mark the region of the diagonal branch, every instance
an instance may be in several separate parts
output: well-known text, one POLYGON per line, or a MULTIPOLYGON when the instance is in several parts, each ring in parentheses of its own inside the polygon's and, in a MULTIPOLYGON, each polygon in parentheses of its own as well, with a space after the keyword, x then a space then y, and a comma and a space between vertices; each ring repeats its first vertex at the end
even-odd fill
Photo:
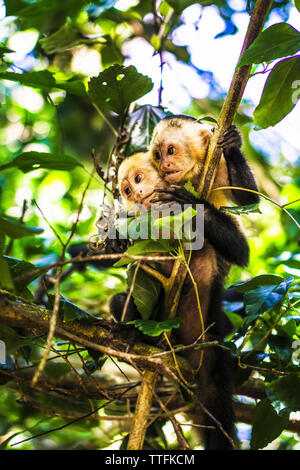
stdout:
MULTIPOLYGON (((232 123, 239 106, 247 83, 250 76, 251 65, 247 65, 239 67, 237 64, 229 90, 221 111, 215 131, 212 137, 201 178, 200 185, 198 190, 205 199, 212 188, 215 177, 217 167, 222 153, 221 149, 217 148, 217 143, 220 136, 232 123)), ((253 42, 261 31, 267 18, 270 8, 272 4, 272 0, 257 0, 250 20, 244 42, 239 59, 239 61, 243 53, 253 42)))

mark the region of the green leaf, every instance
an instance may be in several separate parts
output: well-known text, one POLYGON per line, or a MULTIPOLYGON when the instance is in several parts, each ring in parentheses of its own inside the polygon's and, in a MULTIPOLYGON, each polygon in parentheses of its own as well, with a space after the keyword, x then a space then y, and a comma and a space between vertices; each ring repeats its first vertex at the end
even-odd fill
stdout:
POLYGON ((52 73, 47 70, 42 71, 34 72, 25 72, 21 74, 13 72, 0 72, 0 79, 9 80, 18 82, 22 85, 45 90, 49 91, 54 88, 58 89, 62 89, 68 92, 73 94, 82 96, 86 96, 85 88, 82 82, 78 80, 60 81, 56 81, 52 73))
POLYGON ((298 11, 300 12, 300 0, 294 0, 294 3, 298 11))
MULTIPOLYGON (((143 269, 139 269, 136 277, 133 291, 132 295, 136 306, 143 319, 146 320, 150 318, 157 304, 159 295, 161 290, 161 283, 156 279, 142 270, 143 269)), ((135 266, 131 266, 128 271, 128 279, 127 277, 128 286, 130 286, 132 282, 135 269, 135 266)))
POLYGON ((62 298, 60 302, 60 310, 63 314, 63 321, 68 323, 74 321, 87 321, 91 322, 97 320, 97 318, 82 309, 71 302, 65 298, 62 298))
POLYGON ((12 168, 16 167, 25 173, 38 169, 50 169, 66 171, 72 170, 77 166, 83 167, 83 165, 74 158, 68 155, 58 155, 50 153, 42 152, 31 151, 22 153, 11 161, 1 166, 0 167, 0 172, 8 168, 12 168))
POLYGON ((197 122, 201 122, 205 121, 210 122, 214 124, 217 124, 217 120, 211 116, 202 116, 204 117, 199 117, 197 120, 197 122))
POLYGON ((47 55, 50 55, 56 53, 63 52, 76 46, 80 44, 89 43, 92 41, 88 39, 84 39, 83 35, 77 30, 69 19, 67 19, 67 22, 60 28, 48 37, 44 38, 39 41, 43 50, 44 50, 47 55))
POLYGON ((20 84, 35 88, 45 89, 49 90, 55 86, 55 80, 52 74, 47 70, 42 71, 32 72, 25 72, 21 74, 13 72, 0 72, 0 78, 2 79, 15 81, 20 83, 20 84))
POLYGON ((6 256, 4 256, 9 268, 11 275, 13 279, 27 273, 33 272, 27 278, 21 281, 15 282, 15 286, 18 293, 21 293, 25 288, 30 283, 35 279, 41 275, 38 273, 34 273, 36 266, 26 261, 6 256))
POLYGON ((123 151, 124 155, 131 155, 134 153, 144 151, 148 149, 151 141, 153 130, 158 122, 168 115, 162 108, 149 105, 145 105, 137 108, 127 117, 125 126, 130 136, 129 140, 123 151))
POLYGON ((156 51, 158 51, 160 49, 161 45, 161 41, 160 37, 156 34, 153 34, 150 40, 150 43, 155 50, 156 51))
POLYGON ((0 215, 0 231, 4 233, 8 236, 15 239, 21 238, 27 236, 31 236, 42 233, 43 229, 38 228, 34 227, 30 227, 23 224, 18 221, 11 218, 5 217, 1 217, 0 215))
POLYGON ((299 97, 299 86, 295 88, 299 81, 300 73, 300 56, 295 56, 295 57, 283 60, 277 63, 271 72, 265 84, 263 92, 259 103, 254 112, 254 123, 257 128, 263 129, 270 126, 274 126, 284 118, 295 106, 299 97))
POLYGON ((159 322, 152 320, 136 320, 128 323, 134 324, 136 328, 143 332, 143 334, 150 336, 159 336, 164 332, 168 332, 174 328, 178 328, 184 320, 179 317, 174 318, 159 322))
POLYGON ((191 180, 189 180, 184 184, 184 188, 189 192, 195 196, 195 197, 200 199, 201 197, 200 193, 197 192, 192 183, 191 180))
POLYGON ((284 23, 279 23, 271 26, 259 34, 259 35, 246 51, 244 53, 238 66, 256 64, 292 55, 298 52, 300 48, 300 33, 294 28, 288 24, 284 23))
POLYGON ((138 73, 135 67, 133 66, 126 67, 116 64, 101 72, 98 76, 90 79, 88 85, 88 92, 91 100, 101 109, 113 111, 120 115, 124 114, 130 104, 151 91, 153 84, 150 78, 138 73))
POLYGON ((289 277, 282 282, 278 285, 274 286, 275 285, 266 286, 257 288, 253 290, 248 290, 244 295, 244 299, 245 307, 247 315, 252 316, 257 316, 263 313, 272 308, 281 301, 286 294, 291 285, 293 278, 289 277))
POLYGON ((227 206, 223 206, 219 209, 226 212, 234 213, 232 214, 238 215, 252 213, 261 213, 260 209, 258 204, 249 204, 251 205, 237 206, 232 206, 234 207, 227 206))
POLYGON ((266 383, 266 387, 268 396, 273 400, 278 400, 287 408, 291 411, 299 411, 300 407, 300 379, 299 374, 292 373, 287 376, 281 377, 269 383, 266 383))
POLYGON ((235 289, 240 292, 246 292, 247 290, 251 290, 257 287, 271 285, 277 285, 281 283, 284 279, 280 276, 278 275, 268 274, 264 274, 255 277, 251 279, 244 282, 240 283, 234 285, 235 289))
POLYGON ((229 311, 224 308, 224 312, 229 320, 233 326, 235 330, 238 330, 242 324, 243 323, 243 319, 239 314, 229 311))
POLYGON ((261 449, 265 447, 276 438, 281 434, 287 425, 289 420, 289 415, 285 414, 282 416, 278 415, 272 405, 269 399, 267 398, 260 401, 256 408, 253 421, 253 425, 250 445, 253 450, 261 449))

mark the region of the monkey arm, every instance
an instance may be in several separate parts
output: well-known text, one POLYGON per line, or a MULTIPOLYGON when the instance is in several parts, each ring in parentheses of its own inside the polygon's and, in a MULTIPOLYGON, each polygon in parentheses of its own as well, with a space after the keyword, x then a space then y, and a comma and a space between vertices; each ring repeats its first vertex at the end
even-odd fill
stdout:
MULTIPOLYGON (((230 186, 237 187, 242 187, 249 190, 258 191, 256 180, 252 171, 240 149, 242 145, 242 139, 240 133, 235 125, 233 125, 222 135, 218 141, 218 146, 222 148, 226 162, 230 186)), ((239 205, 255 204, 259 202, 259 197, 257 194, 245 191, 237 190, 232 189, 232 193, 236 203, 239 205)))
POLYGON ((180 204, 191 204, 194 206, 197 204, 204 204, 204 235, 207 240, 217 252, 229 262, 241 266, 247 266, 249 258, 249 249, 247 241, 245 237, 232 216, 226 214, 216 208, 205 199, 197 198, 183 187, 171 184, 169 188, 156 188, 157 195, 151 202, 156 202, 169 203, 176 202, 180 204))
MULTIPOLYGON (((258 191, 257 184, 253 173, 245 158, 240 150, 236 147, 230 147, 232 148, 223 151, 227 166, 229 181, 231 186, 236 187, 240 187, 254 191, 258 191)), ((236 190, 232 189, 232 193, 235 200, 238 205, 258 204, 259 200, 259 195, 254 193, 240 190, 236 190)))

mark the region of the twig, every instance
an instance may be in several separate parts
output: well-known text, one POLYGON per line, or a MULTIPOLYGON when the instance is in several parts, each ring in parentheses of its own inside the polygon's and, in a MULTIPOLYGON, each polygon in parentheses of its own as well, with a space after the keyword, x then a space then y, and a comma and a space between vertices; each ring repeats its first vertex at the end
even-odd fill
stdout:
POLYGON ((283 205, 282 205, 268 196, 260 192, 253 190, 248 189, 246 188, 231 186, 223 186, 225 187, 220 187, 212 189, 212 192, 220 190, 230 190, 235 189, 249 192, 254 193, 267 200, 271 202, 285 212, 293 221, 300 231, 300 225, 297 221, 290 213, 285 207, 298 201, 299 200, 292 201, 283 205))
MULTIPOLYGON (((16 446, 23 443, 28 441, 48 434, 54 432, 61 430, 75 423, 87 418, 108 405, 114 401, 115 401, 115 398, 113 398, 109 400, 104 404, 96 408, 92 411, 86 414, 75 419, 68 423, 63 425, 35 435, 31 437, 18 442, 10 445, 12 446, 10 447, 16 446)), ((137 385, 138 384, 134 384, 126 389, 121 395, 122 396, 130 390, 136 387, 137 385)))

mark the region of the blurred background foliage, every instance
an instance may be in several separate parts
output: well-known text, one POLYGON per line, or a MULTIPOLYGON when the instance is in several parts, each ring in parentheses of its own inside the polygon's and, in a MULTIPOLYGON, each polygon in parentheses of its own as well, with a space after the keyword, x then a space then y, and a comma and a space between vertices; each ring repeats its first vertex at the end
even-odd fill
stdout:
MULTIPOLYGON (((43 229, 42 233, 14 238, 6 237, 4 251, 7 255, 41 266, 55 262, 61 253, 61 247, 49 223, 64 241, 68 237, 93 165, 91 154, 93 148, 104 169, 108 161, 115 139, 106 119, 117 129, 120 124, 118 116, 113 113, 99 114, 85 94, 76 87, 79 80, 86 88, 89 79, 113 64, 136 65, 140 73, 145 71, 137 66, 144 48, 158 61, 151 77, 154 82, 154 90, 137 102, 158 105, 161 92, 161 104, 170 111, 217 118, 226 92, 212 70, 200 69, 201 49, 207 49, 206 44, 181 44, 176 35, 186 26, 185 13, 192 9, 193 21, 189 26, 201 31, 201 17, 207 9, 220 18, 222 26, 213 39, 220 42, 239 33, 240 22, 236 18, 247 18, 245 1, 171 1, 165 2, 118 0, 100 0, 92 2, 85 0, 8 0, 0 3, 0 72, 49 71, 62 88, 49 89, 37 86, 30 87, 4 78, 0 83, 0 162, 3 166, 22 153, 34 151, 70 155, 80 164, 67 171, 40 169, 24 172, 15 167, 0 170, 0 215, 24 222, 28 226, 43 229), (158 15, 167 16, 171 5, 176 13, 164 28, 169 28, 165 35, 163 64, 159 59, 158 15), (200 96, 189 86, 188 69, 205 87, 205 96, 200 96), (172 63, 174 80, 160 71, 172 63), (176 95, 179 89, 184 93, 184 100, 176 105, 176 95), (187 74, 176 77, 175 63, 187 74), (195 48, 199 51, 199 58, 194 62, 195 48), (153 7, 157 2, 159 8, 154 15, 153 7), (70 92, 65 91, 75 83, 75 88, 70 92)), ((300 276, 299 230, 285 213, 268 201, 262 199, 260 207, 262 214, 251 214, 240 216, 249 240, 251 255, 249 266, 244 269, 234 267, 227 281, 227 286, 264 273, 300 276)), ((253 130, 252 115, 254 103, 245 98, 235 119, 244 137, 244 151, 256 174, 261 191, 282 204, 299 199, 299 148, 279 134, 253 130)), ((63 425, 78 413, 86 414, 90 409, 90 400, 74 398, 66 403, 65 398, 50 398, 36 390, 35 395, 23 384, 10 384, 1 387, 0 414, 0 434, 4 438, 19 433, 11 442, 63 425), (55 415, 59 409, 65 410, 61 417, 55 415)), ((108 301, 113 294, 126 288, 125 270, 112 268, 103 270, 91 267, 83 270, 76 270, 61 283, 61 292, 64 297, 91 314, 108 316, 108 301)), ((122 437, 119 421, 99 421, 86 419, 62 430, 22 444, 17 449, 96 449, 114 445, 119 448, 122 437)), ((72 244, 87 242, 96 231, 95 226, 103 196, 103 182, 95 175, 88 189, 72 244)), ((147 438, 155 446, 162 446, 166 435, 171 446, 173 437, 168 423, 157 421, 147 438), (156 431, 161 427, 165 433, 156 431)), ((37 337, 28 357, 26 340, 14 360, 27 367, 40 357, 41 343, 37 337)), ((270 21, 287 21, 295 6, 287 0, 273 2, 270 21)), ((274 445, 280 448, 296 448, 300 446, 295 436, 287 433, 274 445)), ((64 376, 67 370, 53 364, 53 370, 48 371, 50 377, 64 376)), ((300 201, 288 207, 293 216, 300 222, 300 201)), ((113 404, 105 411, 115 416, 126 411, 113 404)), ((240 431, 246 449, 249 435, 246 424, 240 431)), ((118 381, 120 373, 111 361, 109 372, 118 381)), ((38 284, 37 279, 29 285, 28 299, 36 291, 38 284)), ((90 365, 94 359, 85 350, 81 355, 90 365)), ((217 62, 223 61, 223 68, 227 66, 225 57, 216 57, 217 62)), ((120 425, 124 434, 127 421, 120 425)), ((55 346, 63 350, 63 344, 55 346)))

